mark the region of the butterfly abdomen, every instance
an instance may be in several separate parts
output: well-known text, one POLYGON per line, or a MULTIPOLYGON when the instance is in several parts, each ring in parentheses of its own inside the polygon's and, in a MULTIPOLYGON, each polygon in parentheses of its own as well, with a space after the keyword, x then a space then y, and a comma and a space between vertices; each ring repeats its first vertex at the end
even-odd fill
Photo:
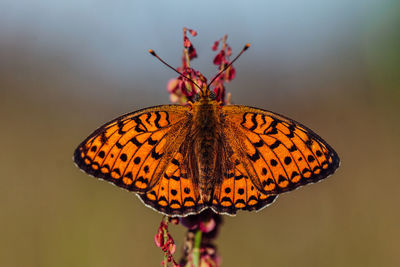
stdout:
POLYGON ((193 150, 196 158, 199 174, 197 180, 200 191, 200 195, 205 203, 209 203, 211 200, 212 193, 215 186, 218 181, 215 177, 221 177, 218 166, 217 159, 217 153, 219 144, 218 139, 219 120, 217 103, 214 101, 210 103, 196 103, 193 107, 193 124, 192 129, 197 132, 194 137, 193 144, 193 150))

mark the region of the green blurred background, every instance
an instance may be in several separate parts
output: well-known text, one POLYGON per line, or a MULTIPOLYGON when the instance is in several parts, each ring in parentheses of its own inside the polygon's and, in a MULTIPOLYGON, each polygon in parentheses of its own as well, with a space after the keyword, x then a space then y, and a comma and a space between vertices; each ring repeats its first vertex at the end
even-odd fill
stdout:
MULTIPOLYGON (((179 66, 182 47, 182 28, 186 26, 197 30, 199 35, 192 40, 200 55, 192 64, 210 78, 215 72, 211 47, 213 41, 227 34, 234 51, 238 52, 246 42, 253 45, 236 65, 237 77, 228 87, 235 103, 255 106, 284 114, 305 124, 317 132, 336 149, 343 162, 335 175, 324 181, 281 196, 273 205, 258 213, 241 212, 235 217, 226 217, 217 242, 224 266, 400 266, 399 242, 400 238, 400 176, 400 6, 399 1, 327 1, 179 1, 100 1, 89 0, 55 1, 1 0, 0 5, 0 114, 1 120, 0 143, 1 184, 0 191, 0 266, 159 266, 163 255, 152 241, 162 216, 147 208, 132 194, 83 174, 73 164, 72 155, 75 148, 86 136, 103 123, 121 114, 142 108, 170 102, 165 88, 168 80, 176 75, 149 55, 147 49, 152 48, 170 64, 179 66)), ((172 233, 181 249, 185 230, 172 225, 172 233)))

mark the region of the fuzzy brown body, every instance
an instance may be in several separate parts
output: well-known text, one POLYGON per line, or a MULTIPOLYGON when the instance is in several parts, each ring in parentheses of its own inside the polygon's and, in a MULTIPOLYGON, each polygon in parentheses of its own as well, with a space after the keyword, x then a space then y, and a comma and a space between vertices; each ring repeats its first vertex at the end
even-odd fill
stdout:
POLYGON ((214 100, 203 99, 193 104, 192 109, 193 114, 191 130, 192 136, 192 153, 189 154, 194 156, 195 158, 190 159, 191 164, 192 176, 194 179, 194 184, 198 186, 201 199, 206 203, 211 201, 213 190, 218 184, 222 177, 221 152, 223 155, 223 145, 221 137, 222 133, 220 129, 221 121, 221 110, 220 105, 214 100))

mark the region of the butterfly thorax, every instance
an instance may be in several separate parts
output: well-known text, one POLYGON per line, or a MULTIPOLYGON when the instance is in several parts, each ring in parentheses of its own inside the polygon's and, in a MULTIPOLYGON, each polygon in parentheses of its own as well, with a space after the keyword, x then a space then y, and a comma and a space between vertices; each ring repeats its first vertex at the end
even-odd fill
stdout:
POLYGON ((192 176, 199 189, 201 199, 206 203, 210 201, 213 191, 213 189, 218 181, 218 177, 221 177, 219 162, 217 158, 221 143, 219 139, 220 117, 220 106, 217 101, 205 98, 203 98, 196 102, 192 106, 193 118, 193 122, 191 131, 193 134, 192 146, 194 158, 192 160, 194 166, 195 164, 197 168, 192 168, 192 170, 196 170, 197 173, 193 173, 192 176))

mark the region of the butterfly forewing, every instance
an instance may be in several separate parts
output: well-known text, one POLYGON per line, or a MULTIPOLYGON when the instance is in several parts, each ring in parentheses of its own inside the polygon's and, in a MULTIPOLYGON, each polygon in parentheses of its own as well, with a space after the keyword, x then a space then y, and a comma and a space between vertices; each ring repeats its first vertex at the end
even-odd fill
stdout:
POLYGON ((333 173, 339 165, 339 159, 335 151, 321 138, 308 128, 284 116, 260 109, 243 106, 230 105, 223 107, 223 111, 226 115, 223 130, 235 153, 241 155, 240 160, 254 184, 263 194, 277 194, 295 189, 299 186, 312 182, 316 182, 333 173))
POLYGON ((74 155, 74 160, 79 167, 89 174, 111 182, 119 186, 135 192, 145 192, 155 186, 160 179, 172 158, 183 142, 187 130, 188 116, 188 107, 177 105, 164 105, 145 109, 122 116, 104 125, 97 130, 78 146, 74 155))

